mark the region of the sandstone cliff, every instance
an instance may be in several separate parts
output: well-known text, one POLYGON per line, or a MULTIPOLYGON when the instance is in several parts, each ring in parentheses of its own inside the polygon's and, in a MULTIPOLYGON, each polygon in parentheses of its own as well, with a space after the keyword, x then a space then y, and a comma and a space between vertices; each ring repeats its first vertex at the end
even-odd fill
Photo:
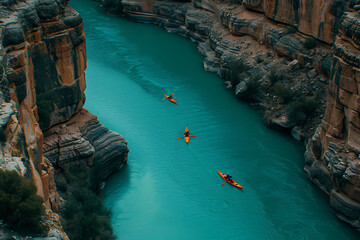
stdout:
POLYGON ((273 0, 252 0, 236 1, 202 0, 185 1, 123 0, 120 7, 118 1, 104 0, 105 6, 120 9, 129 19, 140 22, 159 24, 168 31, 177 33, 197 43, 199 51, 205 56, 204 65, 206 70, 216 72, 222 77, 228 80, 226 85, 233 88, 237 96, 255 102, 264 109, 266 122, 272 126, 283 129, 290 129, 293 136, 308 143, 305 155, 305 167, 310 179, 330 195, 330 203, 337 211, 339 217, 360 230, 360 125, 358 100, 359 96, 359 57, 360 43, 358 37, 360 0, 291 0, 287 1, 273 0), (303 116, 294 114, 294 108, 303 110, 303 116), (317 106, 313 108, 308 105, 317 106))
POLYGON ((15 170, 24 177, 33 179, 37 187, 38 193, 44 200, 47 210, 46 222, 50 227, 49 236, 53 236, 59 239, 67 239, 67 235, 63 231, 56 214, 61 199, 57 193, 54 178, 54 167, 68 168, 72 165, 80 165, 88 168, 95 167, 100 169, 102 180, 126 163, 128 150, 126 141, 122 136, 107 129, 97 121, 96 117, 83 108, 85 100, 84 90, 86 86, 84 73, 86 65, 85 36, 83 30, 82 19, 76 11, 67 5, 68 0, 27 0, 23 1, 9 0, 0 2, 1 59, 0 70, 0 125, 4 133, 0 145, 0 168, 8 170, 15 170))

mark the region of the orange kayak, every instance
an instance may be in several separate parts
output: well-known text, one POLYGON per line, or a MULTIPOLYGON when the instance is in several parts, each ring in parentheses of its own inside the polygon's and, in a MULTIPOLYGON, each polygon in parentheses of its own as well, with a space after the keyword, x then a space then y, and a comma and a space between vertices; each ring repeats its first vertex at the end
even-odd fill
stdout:
POLYGON ((177 103, 174 99, 170 99, 167 95, 164 94, 166 98, 167 99, 171 102, 176 104, 177 103))
POLYGON ((224 180, 230 184, 238 188, 243 189, 243 187, 234 181, 232 179, 232 181, 225 179, 226 174, 222 173, 221 172, 217 170, 217 171, 221 177, 223 177, 224 180))
MULTIPOLYGON (((188 143, 190 139, 189 135, 188 137, 184 136, 185 142, 188 143)), ((188 129, 186 126, 185 132, 189 131, 188 130, 188 129)))

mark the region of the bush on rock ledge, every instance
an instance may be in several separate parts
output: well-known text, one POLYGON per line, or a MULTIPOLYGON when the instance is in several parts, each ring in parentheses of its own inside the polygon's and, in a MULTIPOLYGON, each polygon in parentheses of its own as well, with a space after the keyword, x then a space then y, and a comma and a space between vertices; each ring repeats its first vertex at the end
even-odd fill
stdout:
POLYGON ((43 199, 37 195, 37 191, 34 183, 30 180, 26 180, 14 171, 4 171, 0 169, 0 217, 9 227, 18 231, 41 234, 45 234, 45 228, 41 223, 41 219, 44 213, 43 199))

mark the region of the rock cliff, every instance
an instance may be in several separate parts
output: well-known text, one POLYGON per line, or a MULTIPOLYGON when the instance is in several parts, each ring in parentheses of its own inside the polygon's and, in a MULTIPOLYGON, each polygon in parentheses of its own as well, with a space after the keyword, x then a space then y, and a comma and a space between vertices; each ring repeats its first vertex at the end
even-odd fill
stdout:
POLYGON ((50 228, 49 235, 61 239, 67 239, 67 235, 63 231, 57 215, 61 199, 56 191, 56 186, 54 180, 54 168, 66 168, 76 165, 99 169, 102 180, 121 167, 126 163, 128 150, 126 140, 120 135, 109 130, 98 122, 96 117, 83 108, 85 100, 84 91, 86 87, 85 78, 86 59, 85 40, 83 29, 82 19, 78 13, 67 4, 67 0, 8 0, 0 2, 0 44, 0 123, 1 127, 0 154, 0 168, 7 170, 14 170, 26 178, 34 180, 39 194, 44 200, 47 214, 44 220, 50 228))
POLYGON ((359 72, 360 44, 359 38, 360 0, 291 0, 287 1, 273 0, 247 0, 239 1, 202 0, 184 1, 124 0, 120 3, 112 0, 104 0, 104 6, 122 11, 129 19, 140 22, 162 25, 167 31, 179 34, 197 43, 199 51, 205 56, 204 65, 206 70, 216 72, 227 81, 227 86, 233 89, 237 97, 255 102, 264 109, 266 122, 271 126, 281 129, 289 129, 294 137, 307 143, 307 149, 305 155, 305 169, 310 179, 330 195, 330 204, 336 210, 339 218, 360 230, 360 145, 359 92, 360 76, 359 72))

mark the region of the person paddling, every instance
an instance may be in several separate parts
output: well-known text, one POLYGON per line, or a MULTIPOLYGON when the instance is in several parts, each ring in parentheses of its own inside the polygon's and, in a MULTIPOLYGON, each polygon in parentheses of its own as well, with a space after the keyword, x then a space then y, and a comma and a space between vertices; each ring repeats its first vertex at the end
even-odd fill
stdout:
POLYGON ((232 176, 228 174, 225 176, 225 180, 232 182, 233 182, 232 177, 232 176))
POLYGON ((171 102, 176 104, 177 103, 175 99, 178 97, 173 97, 174 93, 172 93, 172 94, 168 96, 165 94, 163 95, 165 96, 164 100, 166 100, 166 99, 170 101, 171 102))
POLYGON ((188 130, 184 132, 184 137, 190 137, 190 132, 188 130))

